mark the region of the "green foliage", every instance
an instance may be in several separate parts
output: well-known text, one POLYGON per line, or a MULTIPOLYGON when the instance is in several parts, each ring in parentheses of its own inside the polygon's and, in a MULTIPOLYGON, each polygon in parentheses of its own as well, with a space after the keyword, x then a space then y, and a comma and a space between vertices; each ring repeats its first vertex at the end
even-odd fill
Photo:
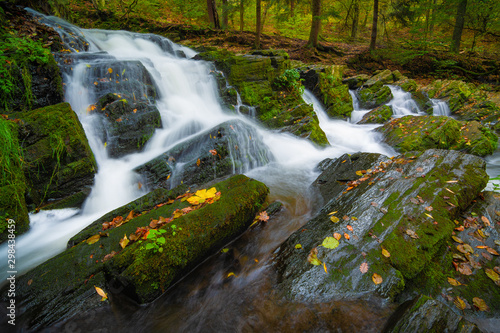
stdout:
POLYGON ((154 253, 159 252, 163 252, 163 245, 164 245, 166 241, 165 237, 162 236, 162 234, 166 233, 166 229, 161 229, 157 230, 155 229, 151 229, 148 234, 147 239, 151 241, 152 242, 147 243, 145 247, 146 250, 152 250, 153 252, 154 253))
POLYGON ((276 90, 283 90, 297 94, 298 96, 302 95, 304 91, 304 87, 301 82, 303 81, 300 78, 300 74, 297 70, 293 69, 286 69, 283 73, 274 80, 273 85, 276 90))

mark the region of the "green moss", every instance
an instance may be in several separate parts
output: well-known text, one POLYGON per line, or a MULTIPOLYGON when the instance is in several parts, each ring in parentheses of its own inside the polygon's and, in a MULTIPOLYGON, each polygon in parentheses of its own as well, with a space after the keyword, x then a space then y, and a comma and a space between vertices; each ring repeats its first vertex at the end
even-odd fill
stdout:
POLYGON ((325 73, 319 73, 319 87, 321 94, 323 97, 323 103, 326 107, 326 112, 332 117, 336 118, 340 117, 344 118, 350 116, 353 110, 352 102, 352 98, 349 93, 348 85, 342 84, 342 68, 339 66, 335 66, 330 68, 327 68, 325 73))
POLYGON ((383 105, 367 113, 360 122, 360 123, 365 124, 371 123, 382 124, 389 120, 392 116, 393 114, 391 106, 383 105))

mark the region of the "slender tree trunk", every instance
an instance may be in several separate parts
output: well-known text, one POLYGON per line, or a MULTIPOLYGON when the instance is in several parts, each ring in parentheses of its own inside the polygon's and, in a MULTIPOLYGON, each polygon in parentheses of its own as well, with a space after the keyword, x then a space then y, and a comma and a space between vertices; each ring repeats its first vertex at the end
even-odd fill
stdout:
POLYGON ((240 0, 240 31, 243 31, 244 29, 244 0, 240 0))
POLYGON ((351 34, 351 38, 355 39, 357 37, 359 22, 359 0, 354 0, 353 7, 354 5, 353 12, 353 16, 351 34))
POLYGON ((295 1, 294 0, 290 0, 290 16, 293 17, 294 17, 295 3, 295 1))
POLYGON ((261 24, 261 0, 256 0, 256 33, 255 48, 258 49, 260 48, 260 43, 261 31, 262 27, 261 24))
POLYGON ((220 25, 217 11, 216 6, 215 0, 207 0, 207 8, 210 22, 213 28, 214 27, 216 29, 220 29, 220 25))
POLYGON ((465 19, 467 0, 461 0, 458 4, 456 17, 455 24, 450 51, 454 53, 458 53, 459 52, 462 33, 465 19))
POLYGON ((434 31, 434 26, 436 10, 437 0, 433 0, 433 4, 431 14, 429 28, 429 36, 432 36, 434 31))
POLYGON ((308 47, 312 47, 316 48, 318 45, 318 39, 320 28, 321 20, 320 15, 321 17, 321 0, 313 0, 312 3, 312 20, 310 33, 309 40, 307 44, 308 47))
POLYGON ((376 46, 377 33, 378 17, 378 0, 374 0, 373 15, 372 30, 370 46, 370 50, 374 50, 376 46))
POLYGON ((227 29, 228 27, 228 15, 229 9, 228 4, 228 0, 222 0, 222 7, 223 5, 222 12, 222 27, 223 29, 227 29))

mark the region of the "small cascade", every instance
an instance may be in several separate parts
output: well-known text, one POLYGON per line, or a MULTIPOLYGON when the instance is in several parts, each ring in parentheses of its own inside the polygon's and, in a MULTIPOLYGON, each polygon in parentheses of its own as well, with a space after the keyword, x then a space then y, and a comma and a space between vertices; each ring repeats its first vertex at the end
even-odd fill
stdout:
POLYGON ((411 93, 404 91, 401 87, 397 86, 388 85, 394 97, 387 105, 391 107, 393 112, 394 117, 401 117, 407 115, 419 115, 421 112, 417 104, 412 98, 411 93))
POLYGON ((362 119, 364 115, 370 111, 369 109, 360 109, 359 102, 359 100, 355 92, 355 90, 349 90, 349 95, 350 93, 353 103, 353 110, 351 114, 350 121, 352 123, 357 123, 362 119))
POLYGON ((433 111, 433 115, 436 116, 446 116, 450 117, 451 116, 451 112, 450 110, 447 102, 439 100, 440 99, 431 99, 433 111))

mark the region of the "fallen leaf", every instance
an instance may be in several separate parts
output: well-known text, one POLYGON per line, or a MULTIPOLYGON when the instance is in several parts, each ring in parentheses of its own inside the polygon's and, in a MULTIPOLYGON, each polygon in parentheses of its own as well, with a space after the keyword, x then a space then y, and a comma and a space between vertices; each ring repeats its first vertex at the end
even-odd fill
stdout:
POLYGON ((337 213, 337 211, 332 211, 334 212, 331 212, 327 215, 332 215, 337 213))
POLYGON ((460 282, 452 278, 448 277, 447 279, 450 284, 454 286, 458 286, 463 285, 460 282))
POLYGON ((217 155, 217 151, 214 149, 208 151, 210 152, 210 153, 215 156, 217 155))
POLYGON ((343 218, 344 221, 347 221, 351 219, 346 215, 344 215, 343 218))
POLYGON ((375 206, 374 207, 378 206, 378 203, 374 202, 371 202, 371 206, 375 206))
POLYGON ((350 240, 350 235, 346 233, 344 233, 344 238, 348 240, 350 240))
POLYGON ((463 242, 459 237, 453 236, 452 237, 452 238, 454 241, 459 243, 462 244, 463 242))
POLYGON ((382 251, 382 255, 388 258, 390 257, 390 253, 385 249, 383 247, 382 251))
POLYGON ((463 225, 454 229, 458 231, 463 231, 465 229, 463 225))
POLYGON ((34 280, 30 279, 27 284, 28 284, 29 287, 32 283, 33 281, 34 280))
POLYGON ((327 270, 326 263, 323 263, 323 267, 326 274, 327 272, 327 270))
POLYGON ((96 235, 94 235, 90 237, 86 240, 87 244, 91 245, 95 243, 100 240, 100 235, 98 234, 96 235))
POLYGON ((302 245, 300 244, 296 244, 295 247, 295 249, 302 249, 302 245))
POLYGON ((125 220, 125 222, 127 222, 134 218, 134 211, 132 211, 134 210, 130 211, 125 220))
POLYGON ((101 301, 105 301, 107 298, 107 294, 100 288, 94 285, 95 289, 99 296, 100 295, 102 297, 101 301))
POLYGON ((433 207, 432 206, 429 206, 425 207, 425 210, 429 211, 429 212, 433 210, 433 207))
POLYGON ((199 168, 199 165, 200 167, 201 161, 198 157, 196 164, 199 168))
POLYGON ((333 236, 336 240, 340 240, 342 236, 342 235, 338 233, 334 233, 333 236))
POLYGON ((365 262, 363 262, 360 266, 360 268, 359 268, 362 274, 363 272, 363 274, 367 273, 369 267, 367 263, 365 262))
POLYGON ((419 204, 419 203, 418 199, 414 198, 410 198, 410 201, 415 204, 419 204))
POLYGON ((491 254, 498 256, 499 254, 497 251, 489 247, 485 249, 491 254))
POLYGON ((456 183, 459 181, 455 180, 449 180, 451 181, 446 181, 446 183, 456 183))
POLYGON ((123 237, 119 242, 119 243, 123 250, 128 244, 129 242, 129 240, 126 235, 124 235, 124 239, 123 237))
POLYGON ((416 233, 416 232, 410 229, 407 229, 406 232, 406 234, 410 236, 411 238, 418 239, 419 237, 416 233))
POLYGON ((491 224, 488 218, 484 216, 482 216, 481 219, 486 226, 490 227, 491 225, 491 224))
POLYGON ((461 274, 466 275, 472 275, 472 269, 470 265, 466 263, 460 263, 457 268, 457 269, 461 274))
POLYGON ((353 231, 353 227, 350 225, 346 225, 346 227, 349 231, 353 231))
POLYGON ((226 278, 228 278, 232 276, 234 276, 236 279, 237 276, 232 272, 231 272, 227 274, 226 278))
POLYGON ((111 74, 113 72, 112 68, 108 68, 108 72, 111 74))
POLYGON ((383 281, 382 277, 379 274, 375 273, 372 276, 372 278, 373 282, 377 285, 382 283, 383 281))
POLYGON ((481 255, 486 259, 490 261, 494 258, 493 257, 487 253, 483 252, 481 252, 481 255))
POLYGON ((455 300, 454 298, 454 303, 460 310, 464 310, 467 306, 464 300, 458 296, 456 296, 455 300))
POLYGON ((259 221, 266 222, 269 220, 269 217, 266 211, 263 211, 259 213, 258 217, 259 221))
POLYGON ((215 187, 213 187, 208 190, 205 189, 199 190, 192 196, 188 198, 187 197, 187 201, 193 205, 197 205, 205 202, 207 199, 215 197, 217 191, 215 187))
POLYGON ((489 311, 489 307, 486 304, 484 300, 477 297, 474 297, 473 299, 473 303, 476 308, 480 311, 489 311))
POLYGON ((326 237, 323 241, 321 245, 322 246, 326 248, 333 249, 334 249, 339 246, 339 241, 333 237, 326 237))
POLYGON ((310 263, 313 265, 321 265, 322 263, 317 257, 318 250, 315 246, 310 252, 307 259, 309 263, 310 263))
POLYGON ((359 170, 355 172, 357 174, 355 175, 362 176, 363 174, 364 173, 360 170, 359 170))
POLYGON ((330 217, 330 219, 333 223, 337 223, 339 222, 339 218, 333 215, 330 217))

